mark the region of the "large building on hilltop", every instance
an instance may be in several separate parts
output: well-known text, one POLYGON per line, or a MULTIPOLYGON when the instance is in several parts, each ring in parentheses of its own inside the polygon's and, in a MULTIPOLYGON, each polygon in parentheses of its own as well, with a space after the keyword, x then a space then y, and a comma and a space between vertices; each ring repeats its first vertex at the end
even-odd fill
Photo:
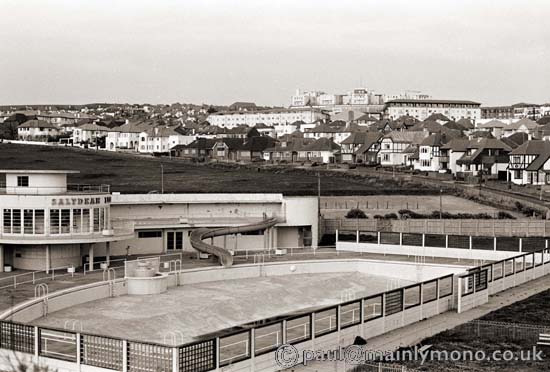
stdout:
POLYGON ((385 116, 395 120, 396 119, 403 116, 410 116, 422 121, 434 114, 442 114, 455 121, 463 118, 475 121, 481 119, 481 104, 477 102, 464 100, 451 100, 429 99, 397 99, 386 102, 385 107, 385 116))

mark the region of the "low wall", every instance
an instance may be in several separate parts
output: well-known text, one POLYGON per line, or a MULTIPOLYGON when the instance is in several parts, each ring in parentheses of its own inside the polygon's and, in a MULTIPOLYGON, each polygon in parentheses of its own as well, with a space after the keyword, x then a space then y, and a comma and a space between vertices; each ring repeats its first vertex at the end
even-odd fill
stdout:
POLYGON ((113 282, 102 282, 89 284, 58 291, 49 294, 47 301, 42 297, 24 302, 1 314, 0 315, 0 320, 10 319, 12 321, 26 323, 46 315, 48 313, 57 311, 84 303, 102 299, 115 295, 118 296, 127 294, 127 289, 125 279, 118 279, 113 282))
POLYGON ((342 272, 360 272, 371 275, 375 275, 411 281, 420 281, 427 280, 452 273, 456 274, 462 272, 471 266, 464 265, 424 264, 417 264, 413 262, 405 262, 359 259, 342 259, 338 260, 315 260, 269 263, 262 265, 240 265, 225 269, 221 267, 215 267, 204 269, 196 269, 186 270, 179 274, 180 285, 227 280, 241 279, 264 276, 274 276, 304 274, 337 273, 342 272))

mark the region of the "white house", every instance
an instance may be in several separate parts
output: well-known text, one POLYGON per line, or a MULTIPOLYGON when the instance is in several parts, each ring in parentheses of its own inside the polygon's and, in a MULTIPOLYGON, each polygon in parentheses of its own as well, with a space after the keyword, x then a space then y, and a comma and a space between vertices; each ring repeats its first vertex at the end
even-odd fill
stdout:
POLYGON ((108 127, 101 126, 94 123, 88 123, 75 128, 72 133, 71 137, 74 144, 79 144, 85 142, 94 142, 98 138, 107 136, 109 129, 108 127))
POLYGON ((409 161, 410 152, 405 150, 407 150, 412 146, 418 146, 428 135, 428 133, 423 131, 405 131, 401 132, 391 132, 385 135, 380 142, 380 149, 378 153, 378 162, 383 166, 398 166, 407 165, 409 161))
POLYGON ((129 122, 120 126, 109 129, 106 140, 106 147, 108 150, 115 151, 118 149, 122 149, 138 151, 139 145, 140 133, 141 133, 151 128, 150 124, 141 122, 136 123, 134 122, 129 122))
POLYGON ((438 133, 430 135, 421 142, 419 146, 419 150, 418 159, 414 161, 414 169, 422 171, 429 171, 436 172, 447 169, 448 163, 447 158, 442 156, 441 148, 445 140, 445 136, 438 133))
POLYGON ((45 141, 50 136, 55 136, 59 134, 59 129, 55 125, 42 120, 29 120, 18 126, 18 138, 24 140, 41 141, 45 141))
POLYGON ((535 185, 550 184, 550 142, 539 140, 532 140, 524 143, 509 153, 509 180, 515 184, 522 185, 530 184, 535 185))
POLYGON ((158 126, 139 133, 139 147, 138 151, 141 153, 168 153, 174 146, 182 144, 188 144, 192 142, 196 139, 197 135, 185 135, 177 131, 172 127, 158 126))

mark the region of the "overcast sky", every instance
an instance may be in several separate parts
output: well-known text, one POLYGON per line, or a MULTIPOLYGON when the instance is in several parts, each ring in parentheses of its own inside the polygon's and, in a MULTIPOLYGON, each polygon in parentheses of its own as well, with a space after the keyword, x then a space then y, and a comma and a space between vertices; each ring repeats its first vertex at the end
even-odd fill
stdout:
POLYGON ((550 0, 492 1, 481 0, 387 1, 262 0, 240 1, 152 1, 80 0, 54 1, 0 0, 0 104, 77 103, 103 102, 158 103, 176 102, 229 104, 235 101, 249 101, 269 105, 288 105, 295 88, 343 93, 360 86, 382 93, 398 93, 404 90, 419 90, 438 98, 473 99, 486 105, 509 104, 521 101, 550 102, 550 0))

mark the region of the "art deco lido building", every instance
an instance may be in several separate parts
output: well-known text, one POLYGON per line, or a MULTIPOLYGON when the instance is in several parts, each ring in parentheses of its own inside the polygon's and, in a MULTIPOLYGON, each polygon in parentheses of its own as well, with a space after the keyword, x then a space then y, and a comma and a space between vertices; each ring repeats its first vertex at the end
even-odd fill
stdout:
POLYGON ((52 268, 72 266, 76 267, 83 266, 82 257, 93 257, 94 246, 100 244, 108 251, 112 242, 133 238, 133 231, 117 231, 111 227, 110 214, 111 195, 107 185, 90 186, 67 184, 67 175, 77 171, 64 171, 0 170, 0 174, 5 174, 5 182, 0 189, 0 223, 2 227, 0 233, 0 271, 7 265, 20 269, 33 270, 48 270, 52 268))
POLYGON ((196 229, 211 228, 239 227, 234 232, 212 238, 209 242, 234 254, 245 250, 250 251, 276 248, 297 248, 318 245, 318 206, 316 197, 300 196, 287 196, 275 193, 263 194, 123 194, 111 191, 109 185, 81 185, 66 183, 79 172, 54 170, 0 170, 0 176, 5 173, 5 184, 0 177, 0 271, 5 267, 28 270, 49 270, 60 268, 89 266, 98 263, 109 264, 113 258, 168 253, 197 253, 191 242, 191 234, 196 229), (239 228, 252 225, 261 227, 254 230, 239 228), (269 220, 276 221, 268 226, 262 224, 269 220))

